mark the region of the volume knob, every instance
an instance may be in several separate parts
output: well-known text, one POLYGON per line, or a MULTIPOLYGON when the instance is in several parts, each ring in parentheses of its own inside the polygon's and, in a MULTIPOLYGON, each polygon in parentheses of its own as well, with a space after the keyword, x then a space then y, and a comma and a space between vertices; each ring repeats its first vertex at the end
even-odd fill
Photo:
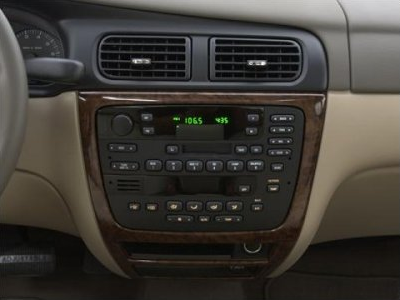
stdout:
POLYGON ((134 125, 132 120, 128 115, 122 114, 117 114, 112 120, 112 125, 111 123, 112 130, 116 135, 121 136, 125 136, 129 134, 133 129, 134 125))

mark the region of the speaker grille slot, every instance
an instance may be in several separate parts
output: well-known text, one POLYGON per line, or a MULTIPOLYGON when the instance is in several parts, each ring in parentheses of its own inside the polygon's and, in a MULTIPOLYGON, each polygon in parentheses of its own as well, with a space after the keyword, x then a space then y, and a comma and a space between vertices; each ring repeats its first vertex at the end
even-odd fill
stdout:
POLYGON ((140 192, 142 189, 142 181, 139 179, 117 179, 116 182, 116 190, 119 192, 140 192))

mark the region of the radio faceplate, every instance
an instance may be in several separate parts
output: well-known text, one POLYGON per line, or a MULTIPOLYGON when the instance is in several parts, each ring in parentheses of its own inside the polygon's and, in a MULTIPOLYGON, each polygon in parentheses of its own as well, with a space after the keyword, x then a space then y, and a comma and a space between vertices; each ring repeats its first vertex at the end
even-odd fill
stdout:
POLYGON ((297 108, 286 106, 179 105, 148 106, 113 106, 101 108, 97 113, 97 137, 104 185, 114 218, 123 227, 141 230, 218 232, 225 231, 248 231, 273 229, 283 223, 289 211, 296 186, 302 149, 305 118, 302 111, 297 108))

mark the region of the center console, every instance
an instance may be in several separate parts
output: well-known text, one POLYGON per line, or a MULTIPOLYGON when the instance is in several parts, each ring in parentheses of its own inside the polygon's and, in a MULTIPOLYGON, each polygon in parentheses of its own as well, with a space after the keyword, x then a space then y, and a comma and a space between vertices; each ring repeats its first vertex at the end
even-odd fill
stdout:
POLYGON ((283 223, 291 205, 299 168, 303 141, 304 115, 301 109, 289 106, 259 105, 246 106, 224 105, 169 105, 157 106, 151 105, 133 106, 108 106, 97 111, 97 133, 103 181, 111 211, 117 223, 129 229, 186 232, 206 232, 267 230, 275 228, 283 223))
POLYGON ((93 204, 104 241, 117 263, 128 276, 163 277, 233 277, 248 278, 266 276, 282 263, 296 243, 304 220, 316 166, 325 113, 326 102, 323 94, 216 93, 170 92, 133 92, 119 93, 81 92, 79 105, 83 149, 93 204))

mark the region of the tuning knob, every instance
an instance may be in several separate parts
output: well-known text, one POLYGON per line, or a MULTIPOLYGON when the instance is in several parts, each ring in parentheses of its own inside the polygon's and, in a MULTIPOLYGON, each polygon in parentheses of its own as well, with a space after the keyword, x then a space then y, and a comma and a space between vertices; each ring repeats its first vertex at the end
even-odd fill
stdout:
POLYGON ((133 129, 134 125, 132 120, 130 116, 123 114, 117 114, 112 120, 112 125, 111 123, 112 130, 116 135, 121 136, 125 136, 129 134, 133 129))

